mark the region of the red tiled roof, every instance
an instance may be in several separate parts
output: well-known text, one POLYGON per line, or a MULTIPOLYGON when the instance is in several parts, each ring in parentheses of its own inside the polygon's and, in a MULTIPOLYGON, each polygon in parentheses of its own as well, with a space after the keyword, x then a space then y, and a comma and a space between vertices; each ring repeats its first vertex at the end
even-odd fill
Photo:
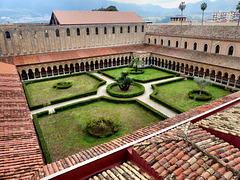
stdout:
POLYGON ((109 11, 53 11, 53 15, 55 15, 60 25, 69 25, 98 24, 109 24, 128 23, 145 23, 145 21, 141 18, 134 12, 129 12, 109 11))
POLYGON ((44 164, 41 152, 31 116, 22 86, 15 66, 10 64, 0 63, 0 179, 19 179, 28 178, 33 175, 35 170, 36 170, 44 164))
POLYGON ((237 57, 219 55, 206 53, 197 51, 193 51, 184 49, 179 49, 160 46, 154 45, 132 45, 128 46, 125 46, 105 48, 88 49, 82 50, 70 51, 54 53, 43 54, 11 57, 11 59, 15 65, 19 66, 32 64, 36 64, 52 62, 83 58, 94 57, 104 56, 117 54, 128 53, 139 51, 152 52, 153 54, 157 54, 166 56, 176 58, 184 59, 193 61, 203 63, 230 68, 239 70, 240 64, 239 58, 237 57))
MULTIPOLYGON (((95 146, 89 149, 75 154, 50 164, 44 166, 38 170, 34 176, 35 180, 55 173, 62 170, 99 155, 122 146, 146 136, 147 136, 163 129, 171 126, 178 123, 212 109, 240 97, 240 91, 235 93, 234 93, 206 104, 204 105, 178 115, 155 124, 138 130, 132 133, 103 144, 95 146)), ((237 165, 238 170, 240 169, 237 165)))

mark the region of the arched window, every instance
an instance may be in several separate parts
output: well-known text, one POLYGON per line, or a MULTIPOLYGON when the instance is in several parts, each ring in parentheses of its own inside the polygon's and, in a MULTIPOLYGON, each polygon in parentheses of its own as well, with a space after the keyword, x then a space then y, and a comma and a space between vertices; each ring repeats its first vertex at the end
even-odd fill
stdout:
POLYGON ((168 41, 168 46, 170 46, 171 45, 171 41, 169 39, 168 41))
POLYGON ((228 49, 228 55, 233 55, 234 49, 233 45, 232 47, 231 45, 228 49))
POLYGON ((89 28, 86 28, 86 34, 89 35, 89 28))
POLYGON ((204 44, 204 52, 207 52, 208 50, 208 44, 204 44))
POLYGON ((135 32, 137 32, 137 26, 135 26, 135 32))
POLYGON ((48 30, 45 30, 45 37, 49 37, 48 30))
POLYGON ((130 33, 130 26, 128 26, 128 33, 130 33))
POLYGON ((115 34, 115 27, 113 25, 112 30, 112 34, 115 34))
POLYGON ((154 42, 154 44, 157 44, 157 39, 155 37, 154 42))
POLYGON ((35 30, 34 34, 34 38, 38 39, 37 38, 37 32, 35 30))
POLYGON ((161 45, 165 44, 163 43, 163 39, 161 39, 161 45))
POLYGON ((5 34, 6 38, 11 38, 9 31, 6 31, 5 34))
POLYGON ((98 27, 96 27, 95 30, 95 34, 98 35, 98 27))
POLYGON ((180 47, 179 46, 179 41, 176 41, 176 48, 180 47))
POLYGON ((142 25, 142 32, 144 32, 144 25, 142 25))
POLYGON ((104 34, 107 34, 107 29, 108 28, 104 27, 104 34))
POLYGON ((197 43, 195 42, 193 46, 193 50, 197 50, 197 43))
POLYGON ((149 37, 148 39, 148 43, 149 45, 151 41, 149 37))
POLYGON ((80 36, 80 29, 78 27, 76 31, 77 31, 77 36, 80 36))
POLYGON ((19 38, 22 39, 23 39, 22 32, 20 30, 19 34, 19 38))
POLYGON ((68 27, 66 31, 68 37, 69 35, 70 37, 70 29, 68 27))
POLYGON ((184 47, 186 50, 188 45, 186 41, 184 44, 184 47))
POLYGON ((123 33, 123 29, 121 25, 120 29, 120 33, 123 33))
POLYGON ((59 37, 60 36, 59 31, 59 29, 56 29, 56 37, 59 37))
POLYGON ((215 48, 215 53, 218 54, 220 53, 220 45, 217 45, 215 48))

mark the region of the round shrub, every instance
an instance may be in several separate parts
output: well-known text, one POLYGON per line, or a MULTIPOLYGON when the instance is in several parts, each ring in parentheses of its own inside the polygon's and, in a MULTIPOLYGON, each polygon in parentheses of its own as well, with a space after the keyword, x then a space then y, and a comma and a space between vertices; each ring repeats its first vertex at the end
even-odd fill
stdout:
POLYGON ((108 85, 107 88, 107 93, 110 95, 114 97, 123 98, 128 98, 135 97, 141 95, 145 92, 145 90, 144 86, 138 83, 133 83, 130 87, 131 89, 131 86, 134 86, 138 88, 138 89, 132 92, 125 91, 119 92, 118 92, 114 90, 113 91, 113 87, 115 87, 119 85, 116 83, 112 83, 108 85))
POLYGON ((118 132, 119 128, 119 125, 112 120, 113 119, 102 117, 98 117, 100 118, 90 120, 87 124, 87 125, 86 129, 89 134, 95 137, 100 138, 108 137, 112 135, 117 132, 118 132))
POLYGON ((208 101, 212 99, 212 97, 211 93, 210 93, 206 91, 202 91, 202 95, 201 96, 199 95, 200 91, 201 90, 191 90, 193 91, 189 91, 188 94, 188 95, 190 99, 194 99, 198 101, 208 101))
POLYGON ((64 82, 58 82, 53 84, 53 88, 60 89, 67 89, 71 87, 72 87, 73 83, 71 82, 66 82, 62 81, 64 82))
POLYGON ((131 69, 130 72, 130 74, 143 74, 144 72, 144 70, 142 69, 138 69, 136 72, 135 69, 131 69))

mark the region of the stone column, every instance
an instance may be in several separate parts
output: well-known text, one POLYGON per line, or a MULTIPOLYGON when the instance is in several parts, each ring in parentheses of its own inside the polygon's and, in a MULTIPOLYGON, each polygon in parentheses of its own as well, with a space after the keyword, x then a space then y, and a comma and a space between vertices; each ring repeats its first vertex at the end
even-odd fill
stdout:
POLYGON ((235 88, 236 88, 237 80, 235 80, 234 87, 235 88))

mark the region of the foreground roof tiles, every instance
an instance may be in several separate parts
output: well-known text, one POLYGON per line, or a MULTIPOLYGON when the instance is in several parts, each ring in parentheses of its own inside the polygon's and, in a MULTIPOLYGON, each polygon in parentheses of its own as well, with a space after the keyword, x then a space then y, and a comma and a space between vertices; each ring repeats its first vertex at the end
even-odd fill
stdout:
POLYGON ((36 134, 30 114, 23 89, 15 66, 3 63, 0 63, 0 179, 20 179, 29 178, 33 175, 35 170, 39 169, 44 164, 41 152, 36 134))
POLYGON ((134 12, 128 12, 110 11, 53 11, 53 15, 55 16, 58 21, 60 25, 76 25, 95 24, 109 24, 128 23, 145 23, 145 21, 141 18, 134 12))
POLYGON ((222 178, 231 179, 239 177, 240 163, 240 153, 239 149, 222 140, 190 123, 188 123, 154 137, 140 144, 135 144, 134 149, 162 178, 171 179, 220 179, 222 178))
POLYGON ((208 117, 196 123, 198 125, 202 127, 203 127, 217 131, 223 132, 224 133, 229 134, 240 137, 240 104, 239 104, 235 106, 227 109, 214 115, 208 117))

